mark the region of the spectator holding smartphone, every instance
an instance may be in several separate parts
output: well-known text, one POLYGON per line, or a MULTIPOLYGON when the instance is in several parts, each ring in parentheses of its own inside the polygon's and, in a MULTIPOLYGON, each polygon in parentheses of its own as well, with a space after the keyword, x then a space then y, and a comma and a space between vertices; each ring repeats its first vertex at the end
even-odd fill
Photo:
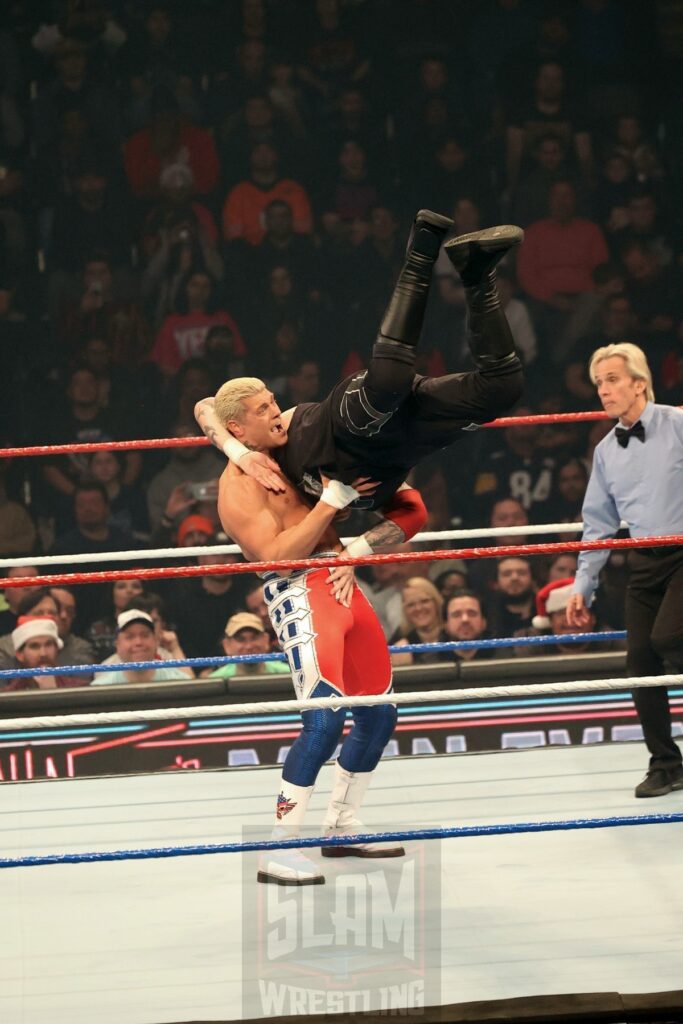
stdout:
MULTIPOLYGON (((226 459, 214 449, 199 444, 172 448, 167 464, 151 479, 147 492, 147 500, 150 523, 152 530, 152 543, 154 544, 159 529, 167 531, 167 539, 174 532, 183 516, 196 507, 197 500, 187 489, 188 485, 216 480, 224 469, 226 459)), ((178 438, 197 437, 196 423, 188 423, 178 420, 169 435, 178 438)))

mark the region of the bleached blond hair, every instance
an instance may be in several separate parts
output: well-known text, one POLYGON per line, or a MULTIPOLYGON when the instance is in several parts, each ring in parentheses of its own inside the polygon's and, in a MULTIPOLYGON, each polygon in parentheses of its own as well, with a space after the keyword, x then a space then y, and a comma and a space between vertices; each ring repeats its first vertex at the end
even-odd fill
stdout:
MULTIPOLYGON (((439 621, 443 620, 443 614, 444 600, 442 595, 435 585, 431 581, 424 577, 411 577, 404 581, 401 587, 402 600, 405 600, 406 590, 410 589, 416 591, 421 598, 428 598, 434 603, 439 621)), ((401 634, 404 636, 412 630, 412 626, 404 609, 403 611, 401 625, 401 634)))
POLYGON ((645 353, 637 345, 627 342, 608 344, 596 350, 591 357, 589 365, 589 374, 592 384, 596 384, 597 365, 604 360, 614 357, 619 357, 623 359, 628 374, 634 379, 646 381, 646 395, 647 399, 654 402, 655 398, 654 394, 652 377, 645 353))
POLYGON ((220 422, 224 426, 231 420, 239 421, 244 412, 243 400, 258 394, 266 389, 265 383, 257 377, 238 377, 227 381, 222 385, 216 394, 214 402, 214 410, 220 422))

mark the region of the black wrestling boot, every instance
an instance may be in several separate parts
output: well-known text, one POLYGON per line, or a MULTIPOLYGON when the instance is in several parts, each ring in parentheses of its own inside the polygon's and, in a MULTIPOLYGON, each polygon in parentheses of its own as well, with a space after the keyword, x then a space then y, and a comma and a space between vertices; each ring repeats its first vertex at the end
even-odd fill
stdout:
POLYGON ((406 253, 406 259, 382 320, 378 337, 373 350, 373 357, 396 360, 408 364, 414 364, 414 349, 420 337, 433 269, 443 239, 454 224, 451 219, 428 210, 420 210, 416 216, 409 238, 406 253))
POLYGON ((438 256, 441 243, 446 234, 454 227, 452 219, 428 210, 419 210, 416 216, 411 231, 406 249, 406 258, 409 263, 413 260, 417 262, 421 259, 426 259, 433 264, 438 256))
POLYGON ((522 229, 513 225, 503 225, 459 236, 446 243, 444 247, 450 261, 460 275, 465 288, 481 284, 484 278, 510 249, 518 245, 523 241, 524 233, 522 229))
POLYGON ((506 374, 520 367, 513 340, 497 289, 495 266, 508 251, 522 242, 524 234, 520 227, 504 225, 456 237, 445 244, 444 248, 450 261, 458 272, 465 288, 468 311, 469 344, 476 366, 491 375, 506 374))

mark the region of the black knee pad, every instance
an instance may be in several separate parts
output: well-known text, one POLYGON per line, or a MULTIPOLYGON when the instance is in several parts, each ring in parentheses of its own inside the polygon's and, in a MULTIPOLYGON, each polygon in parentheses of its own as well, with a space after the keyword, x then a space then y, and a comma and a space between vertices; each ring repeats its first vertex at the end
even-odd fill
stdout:
POLYGON ((373 346, 372 355, 373 360, 386 360, 410 366, 413 369, 416 361, 416 351, 414 346, 405 343, 380 336, 375 342, 373 346))
POLYGON ((340 408, 340 415, 342 423, 345 429, 355 436, 369 437, 378 433, 394 414, 396 405, 388 410, 383 411, 375 407, 370 400, 366 383, 367 372, 358 375, 350 382, 341 399, 340 408))

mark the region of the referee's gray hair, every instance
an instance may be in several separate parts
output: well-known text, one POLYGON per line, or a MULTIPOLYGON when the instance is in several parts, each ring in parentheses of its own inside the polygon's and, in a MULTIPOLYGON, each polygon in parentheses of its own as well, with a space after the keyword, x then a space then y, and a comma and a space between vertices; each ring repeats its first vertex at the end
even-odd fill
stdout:
POLYGON ((266 390, 266 385, 261 379, 253 377, 238 377, 227 381, 220 387, 215 397, 214 410, 220 422, 224 426, 231 420, 239 420, 244 413, 243 400, 266 390))
POLYGON ((589 364, 589 373, 592 383, 596 384, 596 367, 600 362, 613 357, 619 357, 623 359, 628 373, 634 379, 646 381, 646 398, 651 401, 655 400, 652 377, 645 353, 641 348, 630 342, 608 344, 596 350, 591 357, 589 364))

